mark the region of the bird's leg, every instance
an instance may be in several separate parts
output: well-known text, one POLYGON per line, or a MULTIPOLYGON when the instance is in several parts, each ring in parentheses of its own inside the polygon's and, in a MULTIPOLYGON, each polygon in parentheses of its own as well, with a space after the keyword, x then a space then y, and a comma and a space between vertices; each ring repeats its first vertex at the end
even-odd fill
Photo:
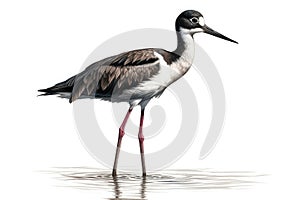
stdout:
POLYGON ((144 143, 143 145, 144 140, 143 129, 144 113, 144 108, 141 108, 140 124, 138 138, 139 139, 140 151, 142 166, 143 177, 147 176, 146 175, 145 159, 144 156, 144 143))
POLYGON ((116 170, 118 162, 118 161, 120 150, 122 139, 125 133, 124 130, 127 122, 132 110, 133 110, 133 107, 130 107, 121 125, 119 129, 119 133, 117 147, 115 157, 113 169, 112 174, 112 176, 116 176, 116 170))

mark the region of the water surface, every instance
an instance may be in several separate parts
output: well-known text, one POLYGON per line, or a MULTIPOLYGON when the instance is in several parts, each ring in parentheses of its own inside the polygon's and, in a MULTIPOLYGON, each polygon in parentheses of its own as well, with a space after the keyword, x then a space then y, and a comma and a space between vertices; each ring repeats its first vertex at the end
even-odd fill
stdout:
POLYGON ((249 171, 219 171, 211 169, 193 169, 165 170, 155 173, 150 173, 145 177, 136 174, 120 172, 116 177, 112 177, 111 171, 102 169, 83 167, 73 167, 71 168, 53 168, 49 173, 53 174, 55 178, 61 180, 60 184, 56 186, 65 187, 69 187, 77 189, 105 191, 106 195, 108 191, 110 195, 105 198, 108 199, 147 199, 147 194, 158 192, 167 192, 171 190, 195 191, 204 190, 236 189, 246 189, 260 182, 258 178, 265 175, 249 171))

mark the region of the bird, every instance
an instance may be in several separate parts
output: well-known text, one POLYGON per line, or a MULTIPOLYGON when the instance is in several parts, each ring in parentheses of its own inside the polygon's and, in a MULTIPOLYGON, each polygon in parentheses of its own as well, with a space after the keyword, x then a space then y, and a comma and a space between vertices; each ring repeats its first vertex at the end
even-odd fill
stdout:
POLYGON ((170 51, 159 48, 150 48, 138 49, 111 56, 95 62, 87 67, 81 72, 62 82, 58 83, 51 87, 37 91, 43 93, 38 96, 57 95, 62 98, 67 98, 70 103, 80 99, 98 99, 113 102, 128 102, 129 108, 119 129, 113 168, 112 173, 113 178, 117 176, 117 168, 122 139, 125 134, 125 127, 132 111, 136 106, 140 106, 141 110, 140 116, 138 136, 142 169, 142 176, 146 178, 146 166, 144 152, 144 141, 143 128, 145 109, 152 98, 157 98, 164 92, 166 88, 186 74, 192 65, 194 57, 195 49, 194 34, 199 33, 206 33, 237 44, 239 43, 223 35, 206 25, 203 15, 199 12, 195 10, 185 10, 176 18, 175 25, 177 40, 177 46, 175 50, 170 51))

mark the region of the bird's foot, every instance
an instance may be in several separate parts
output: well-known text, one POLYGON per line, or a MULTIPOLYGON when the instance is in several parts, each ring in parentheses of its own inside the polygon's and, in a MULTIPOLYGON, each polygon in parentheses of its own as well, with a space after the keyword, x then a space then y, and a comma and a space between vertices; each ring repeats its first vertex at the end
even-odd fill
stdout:
POLYGON ((117 176, 116 169, 113 169, 112 174, 113 177, 116 177, 117 176))

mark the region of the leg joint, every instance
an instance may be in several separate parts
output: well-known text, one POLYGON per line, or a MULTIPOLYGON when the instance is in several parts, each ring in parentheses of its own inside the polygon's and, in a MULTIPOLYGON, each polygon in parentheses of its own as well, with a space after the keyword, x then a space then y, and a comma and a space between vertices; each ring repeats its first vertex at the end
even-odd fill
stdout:
POLYGON ((123 137, 125 133, 123 128, 121 126, 119 129, 119 138, 122 138, 123 137))
POLYGON ((139 141, 142 142, 144 141, 144 137, 142 133, 141 135, 139 132, 138 137, 139 141))

